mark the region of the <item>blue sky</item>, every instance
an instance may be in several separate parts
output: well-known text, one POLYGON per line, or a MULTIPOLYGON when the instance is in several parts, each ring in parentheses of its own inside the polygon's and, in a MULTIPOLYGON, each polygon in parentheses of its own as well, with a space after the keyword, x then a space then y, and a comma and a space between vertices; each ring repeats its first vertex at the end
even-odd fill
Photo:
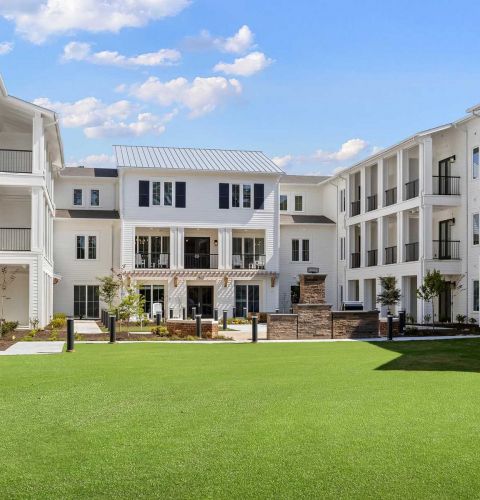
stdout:
POLYGON ((329 173, 415 132, 461 117, 467 107, 480 102, 478 58, 480 43, 478 32, 480 5, 473 1, 365 1, 153 0, 105 0, 102 7, 94 0, 4 0, 0 2, 0 71, 11 94, 55 108, 62 116, 62 129, 67 163, 109 164, 112 144, 129 144, 256 149, 276 158, 289 173, 329 173))

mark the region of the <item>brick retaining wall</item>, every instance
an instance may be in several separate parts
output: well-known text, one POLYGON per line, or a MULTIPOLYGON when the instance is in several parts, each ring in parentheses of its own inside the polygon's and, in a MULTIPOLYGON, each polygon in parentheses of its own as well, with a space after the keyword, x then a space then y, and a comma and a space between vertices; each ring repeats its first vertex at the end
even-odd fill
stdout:
POLYGON ((268 314, 267 319, 267 340, 297 340, 297 314, 268 314))
POLYGON ((293 307, 293 311, 298 317, 298 338, 301 339, 324 338, 331 338, 331 305, 325 304, 305 304, 295 304, 293 307))
POLYGON ((332 331, 332 338, 371 338, 379 336, 379 311, 336 311, 331 313, 332 331))
MULTIPOLYGON (((169 332, 173 335, 181 337, 194 336, 196 335, 196 321, 192 320, 186 320, 168 319, 166 322, 166 326, 169 332)), ((202 338, 210 338, 218 336, 218 323, 210 319, 204 319, 202 322, 202 338)))

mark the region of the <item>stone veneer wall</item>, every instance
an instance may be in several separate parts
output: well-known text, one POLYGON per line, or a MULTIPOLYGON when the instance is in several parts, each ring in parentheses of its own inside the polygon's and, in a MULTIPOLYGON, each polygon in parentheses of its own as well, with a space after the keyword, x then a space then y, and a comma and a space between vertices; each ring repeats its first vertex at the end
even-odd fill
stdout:
POLYGON ((299 304, 325 304, 325 283, 326 275, 314 274, 300 274, 300 291, 299 304))
POLYGON ((316 304, 297 304, 293 306, 293 311, 298 317, 298 338, 301 339, 324 338, 331 338, 331 305, 318 303, 316 304))
POLYGON ((379 336, 379 311, 336 311, 331 313, 332 338, 371 338, 379 336))
MULTIPOLYGON (((166 326, 169 332, 174 335, 181 337, 194 336, 196 335, 196 320, 188 320, 168 319, 166 322, 166 326)), ((202 325, 201 329, 202 333, 202 338, 210 338, 218 336, 218 323, 212 320, 206 319, 208 320, 202 320, 202 325)))
POLYGON ((297 314, 268 314, 267 319, 267 340, 297 340, 297 314))

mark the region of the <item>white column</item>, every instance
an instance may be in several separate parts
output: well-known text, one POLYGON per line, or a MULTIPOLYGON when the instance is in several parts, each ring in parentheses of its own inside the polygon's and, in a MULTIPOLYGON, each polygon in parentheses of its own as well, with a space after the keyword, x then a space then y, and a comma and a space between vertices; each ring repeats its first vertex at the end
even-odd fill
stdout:
POLYGON ((183 269, 184 267, 184 246, 185 232, 185 228, 183 227, 178 227, 177 230, 177 268, 179 269, 183 269))
POLYGON ((367 237, 366 222, 364 221, 360 223, 360 250, 359 248, 360 256, 360 265, 361 267, 365 267, 367 263, 366 255, 367 251, 367 237))
POLYGON ((377 233, 378 238, 377 251, 377 265, 383 265, 384 261, 384 254, 385 250, 384 239, 384 219, 383 217, 379 217, 377 221, 377 233))
MULTIPOLYGON (((231 269, 232 267, 232 262, 233 242, 232 229, 230 228, 225 228, 224 231, 225 231, 224 235, 225 239, 225 268, 227 269, 231 269)), ((265 237, 264 244, 266 244, 266 239, 265 237)))
POLYGON ((43 128, 43 120, 40 113, 35 113, 34 117, 32 121, 32 172, 36 174, 42 174, 45 169, 45 142, 43 128))
POLYGON ((377 201, 377 207, 380 208, 384 206, 384 166, 383 159, 379 159, 377 165, 377 180, 378 184, 377 201))
POLYGON ((398 152, 397 153, 397 202, 399 202, 403 201, 404 197, 404 185, 403 162, 403 150, 402 150, 398 152))
POLYGON ((360 195, 361 193, 360 202, 360 213, 365 213, 366 209, 366 168, 362 168, 360 171, 360 195))
POLYGON ((44 206, 42 189, 38 187, 33 187, 31 193, 31 250, 39 252, 42 251, 43 245, 44 217, 44 206))
POLYGON ((420 193, 427 194, 425 195, 433 194, 433 158, 432 141, 431 137, 426 137, 419 145, 419 185, 420 193))
POLYGON ((401 211, 397 213, 397 262, 404 262, 405 240, 405 211, 401 211))

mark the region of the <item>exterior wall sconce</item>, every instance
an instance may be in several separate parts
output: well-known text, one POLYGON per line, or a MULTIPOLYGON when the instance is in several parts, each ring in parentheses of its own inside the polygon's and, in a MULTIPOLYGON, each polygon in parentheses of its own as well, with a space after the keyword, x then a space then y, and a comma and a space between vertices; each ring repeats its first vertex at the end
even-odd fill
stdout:
POLYGON ((218 246, 218 241, 216 238, 214 241, 214 246, 218 246))
POLYGON ((178 287, 178 277, 179 276, 175 275, 173 281, 173 282, 175 288, 178 287))
POLYGON ((271 279, 271 287, 274 288, 275 286, 276 281, 276 277, 274 276, 272 276, 271 279))
POLYGON ((224 275, 223 279, 224 287, 228 287, 228 276, 226 275, 224 275))

